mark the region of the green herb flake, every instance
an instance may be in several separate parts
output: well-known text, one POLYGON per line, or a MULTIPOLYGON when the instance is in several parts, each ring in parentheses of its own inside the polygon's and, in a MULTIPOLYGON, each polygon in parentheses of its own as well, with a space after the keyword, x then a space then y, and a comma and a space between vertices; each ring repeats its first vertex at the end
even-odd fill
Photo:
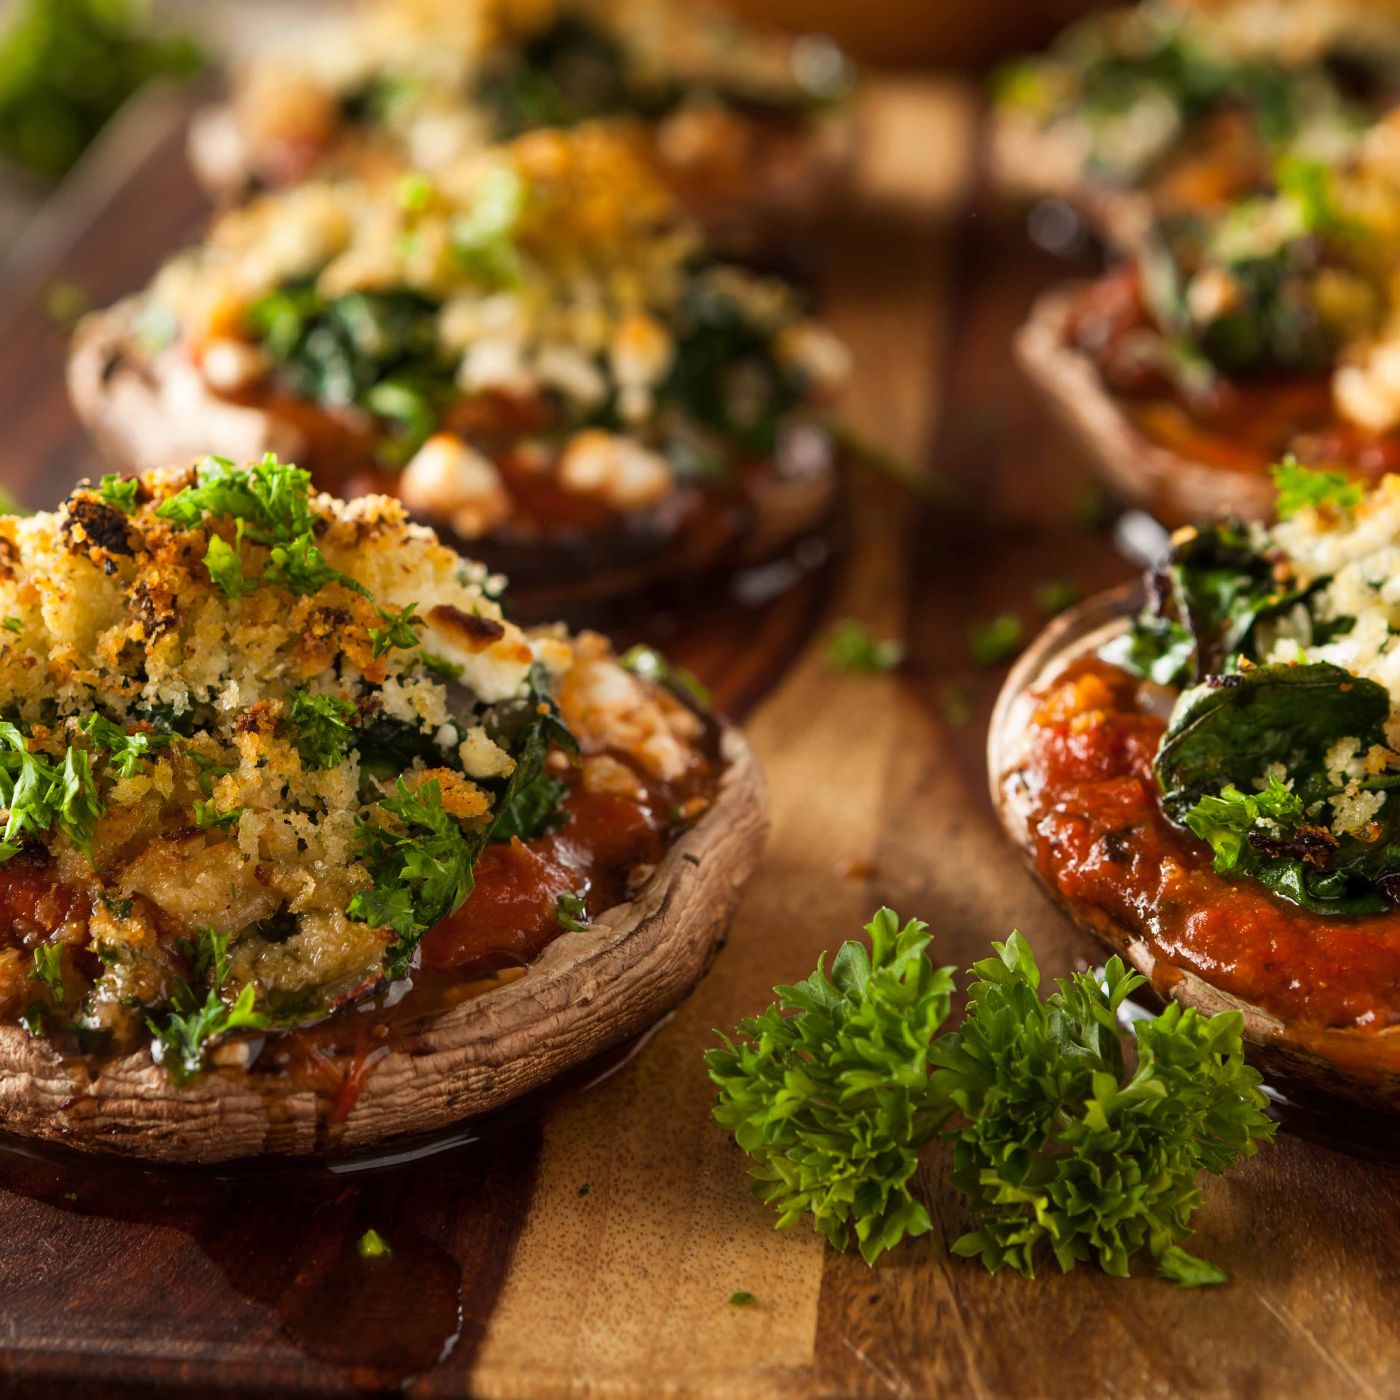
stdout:
POLYGON ((1063 579, 1050 579, 1037 585, 1032 599, 1036 610, 1041 616, 1048 618, 1055 617, 1077 603, 1082 595, 1080 589, 1071 581, 1063 579))
POLYGON ((90 737, 97 748, 106 752, 111 769, 124 778, 136 777, 146 762, 172 743, 172 735, 152 731, 137 731, 129 733, 96 711, 82 723, 81 729, 90 737))
POLYGON ((905 659, 905 648, 901 641, 876 639, 865 624, 853 619, 844 619, 834 627, 828 639, 826 649, 826 663, 831 670, 845 674, 877 674, 890 672, 898 668, 905 659))
POLYGON ((425 668, 434 674, 447 681, 455 681, 460 680, 464 669, 462 664, 453 662, 430 651, 424 650, 420 654, 420 659, 425 668))
POLYGON ((185 749, 185 755, 197 768, 197 781, 204 798, 212 797, 213 780, 237 772, 237 765, 224 763, 191 749, 185 749))
POLYGON ((591 1183, 583 1183, 578 1188, 577 1192, 578 1196, 583 1197, 588 1195, 591 1189, 591 1183))
POLYGON ((193 810, 196 825, 202 829, 229 831, 237 826, 242 814, 242 809, 221 810, 211 801, 195 799, 193 810))
POLYGON ((61 1005, 65 1002, 65 989, 63 977, 63 945, 58 943, 40 943, 33 950, 33 966, 29 974, 29 980, 40 982, 47 988, 55 1003, 61 1005))
POLYGON ((1280 520, 1287 520, 1306 508, 1349 516, 1364 498, 1364 488, 1360 483, 1349 480, 1346 475, 1307 468, 1290 455, 1274 467, 1272 473, 1276 494, 1276 512, 1280 520))
POLYGON ((968 630, 969 649, 973 659, 979 666, 994 667, 1014 656, 1021 648, 1024 638, 1024 628, 1020 618, 1013 614, 1005 613, 984 624, 975 625, 968 630))
POLYGON ((207 987, 203 1001, 187 981, 178 983, 163 1024, 148 1015, 146 1023, 153 1037, 152 1054, 178 1086, 186 1084, 203 1070, 208 1050, 221 1038, 238 1029, 265 1029, 269 1018, 255 1009, 255 992, 252 984, 245 985, 231 1004, 222 995, 229 975, 228 948, 230 934, 206 927, 200 930, 192 958, 195 981, 207 987))
POLYGON ((591 922, 587 912, 585 899, 582 895, 571 893, 559 894, 556 903, 556 918, 560 927, 567 931, 580 932, 587 928, 591 922))
POLYGON ((506 166, 498 166, 487 173, 477 189, 471 211, 453 224, 451 239, 456 255, 468 273, 489 288, 507 287, 518 283, 522 274, 520 255, 512 239, 524 206, 527 192, 524 182, 516 171, 506 166))
POLYGON ((432 182, 420 172, 409 172, 401 178, 398 189, 398 201, 401 209, 410 214, 421 214, 428 208, 434 196, 434 188, 432 182))
POLYGON ((411 791, 402 777, 398 778, 395 797, 380 800, 377 808, 394 823, 360 821, 357 853, 374 876, 375 889, 354 895, 346 912, 351 919, 390 929, 398 939, 386 954, 385 967, 391 979, 405 975, 418 942, 426 930, 457 910, 472 890, 476 848, 468 842, 457 822, 443 809, 440 785, 434 778, 411 791))
POLYGON ((326 770, 337 766, 355 741, 356 733, 353 723, 357 713, 354 702, 329 695, 299 691, 293 694, 288 714, 288 724, 304 767, 310 770, 326 770))
POLYGON ((17 616, 8 616, 3 619, 3 626, 13 633, 18 634, 22 632, 24 627, 23 620, 17 616))
POLYGON ((134 477, 125 479, 118 473, 108 473, 102 477, 97 490, 102 502, 128 515, 134 513, 138 507, 141 487, 139 480, 134 477))
POLYGON ((729 1296, 728 1303, 733 1306, 740 1307, 750 1306, 756 1302, 755 1295, 747 1291, 736 1291, 729 1296))
POLYGON ((361 1259, 375 1259, 392 1257, 393 1251, 385 1239, 374 1228, 366 1230, 359 1238, 357 1242, 357 1253, 361 1259))
POLYGON ((72 330, 91 307, 91 299, 85 289, 72 281, 58 280, 50 283, 45 293, 45 312, 50 321, 64 330, 72 330))
POLYGON ((417 606, 415 602, 407 604, 397 614, 382 608, 377 609, 381 620, 387 625, 382 628, 371 628, 368 633, 371 644, 371 658, 378 659, 394 649, 410 650, 420 645, 420 639, 414 627, 417 606))
POLYGON ((1158 1272, 1161 1277, 1182 1287, 1195 1287, 1219 1285, 1228 1281, 1228 1275, 1217 1265, 1192 1255, 1178 1246, 1172 1245, 1166 1249, 1158 1260, 1158 1272))

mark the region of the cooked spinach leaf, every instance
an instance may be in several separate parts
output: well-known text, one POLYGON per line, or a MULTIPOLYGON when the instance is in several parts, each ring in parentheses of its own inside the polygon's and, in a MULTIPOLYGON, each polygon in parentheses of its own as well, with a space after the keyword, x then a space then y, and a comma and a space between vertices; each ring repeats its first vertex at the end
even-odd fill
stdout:
POLYGON ((310 283, 291 283, 255 302, 246 315, 251 329, 275 363, 278 382, 297 396, 328 407, 357 407, 376 418, 384 428, 383 450, 390 460, 405 461, 435 429, 443 406, 455 393, 453 366, 439 349, 436 328, 437 307, 431 300, 409 289, 348 293, 328 300, 310 283))
POLYGON ((1232 666, 1237 656, 1258 659, 1253 636, 1260 623, 1280 616, 1311 596, 1321 584, 1301 586, 1240 522, 1226 521, 1193 529, 1176 539, 1165 564, 1147 577, 1148 604, 1128 632, 1103 647, 1102 657, 1123 669, 1165 685, 1199 682, 1232 666))
POLYGON ((1340 740, 1356 739, 1362 753, 1385 743, 1384 725, 1390 714, 1389 692, 1375 682, 1326 663, 1258 667, 1213 679, 1182 695, 1155 761, 1165 814, 1211 845, 1218 872, 1255 878, 1280 897, 1322 915, 1353 915, 1384 911, 1400 893, 1400 813, 1384 808, 1364 836, 1322 824, 1327 804, 1341 792, 1328 772, 1328 754, 1340 740))
POLYGON ((1259 666, 1233 675, 1215 677, 1181 695, 1155 760, 1164 811, 1179 823, 1201 795, 1231 785, 1247 788, 1275 764, 1284 763, 1291 774, 1307 775, 1294 786, 1307 803, 1327 796, 1324 755, 1339 740, 1355 736, 1364 748, 1384 741, 1384 724, 1390 713, 1389 693, 1379 684, 1327 663, 1259 666))

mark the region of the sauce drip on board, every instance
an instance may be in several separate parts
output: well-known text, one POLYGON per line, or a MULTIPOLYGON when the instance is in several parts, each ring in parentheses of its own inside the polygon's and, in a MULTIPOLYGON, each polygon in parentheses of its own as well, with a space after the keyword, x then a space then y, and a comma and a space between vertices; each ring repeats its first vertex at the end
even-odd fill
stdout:
POLYGON ((1282 901, 1251 880, 1230 880, 1214 872, 1210 850, 1171 824, 1161 812, 1152 762, 1166 721, 1143 710, 1136 680, 1095 658, 1075 662, 1039 700, 1021 773, 1034 803, 1032 826, 1037 864, 1043 876, 1090 925, 1105 918, 1144 934, 1163 963, 1194 972, 1211 984, 1303 1027, 1377 1032, 1400 1023, 1400 911, 1359 918, 1324 918, 1282 901))

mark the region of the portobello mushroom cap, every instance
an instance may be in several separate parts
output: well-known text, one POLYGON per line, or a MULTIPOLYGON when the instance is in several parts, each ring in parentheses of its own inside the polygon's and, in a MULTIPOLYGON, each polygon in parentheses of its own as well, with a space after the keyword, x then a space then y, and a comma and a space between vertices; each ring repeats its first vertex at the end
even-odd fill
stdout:
MULTIPOLYGON (((561 934, 522 975, 429 1020, 395 1027, 347 1115, 334 1122, 335 1088, 218 1062, 238 1058, 236 1040, 197 1081, 178 1089, 145 1050, 99 1065, 61 1058, 49 1043, 12 1024, 0 1026, 0 1130, 87 1150, 169 1162, 210 1162, 266 1154, 298 1156, 368 1147, 402 1135, 438 1130, 487 1112, 640 1033, 685 996, 713 962, 742 890, 758 861, 767 831, 766 789, 753 751, 735 728, 725 726, 720 740, 725 769, 712 807, 677 839, 633 900, 605 912, 585 929, 561 934)), ((351 1055, 331 1067, 349 1073, 351 1055)))
POLYGON ((1068 342, 1068 329, 1072 307, 1084 284, 1054 287, 1038 299, 1014 342, 1018 361, 1063 423, 1084 447, 1097 474, 1119 495, 1146 508, 1171 527, 1213 517, 1224 511, 1248 520, 1269 520, 1273 516, 1275 489, 1268 475, 1226 469, 1189 458, 1153 442, 1137 430, 1101 377, 1091 358, 1068 342))
POLYGON ((1192 970, 1166 961, 1152 946, 1144 931, 1099 911, 1077 908, 1046 881, 1036 862, 1033 797, 1025 780, 1024 764, 1036 694, 1066 666, 1125 630, 1144 602, 1136 583, 1100 594, 1065 613, 1048 626, 1012 667, 994 708, 988 736, 988 769, 992 802, 1006 832, 1020 850, 1045 892, 1081 927, 1143 974, 1158 994, 1206 1014, 1235 1009, 1243 1013, 1245 1041, 1250 1059, 1279 1089, 1305 1097, 1316 1095, 1346 1100, 1366 1108, 1400 1112, 1400 1026, 1366 1034, 1353 1028, 1303 1026, 1216 987, 1192 970))
MULTIPOLYGON (((425 516, 443 540, 512 580, 512 605, 521 618, 534 619, 601 605, 647 588, 749 566, 775 558, 826 523, 837 494, 836 452, 825 439, 808 441, 734 501, 720 529, 700 531, 692 542, 677 526, 674 497, 620 519, 616 529, 541 540, 504 529, 484 536, 464 539, 444 520, 425 516)), ((78 415, 111 463, 135 472, 203 456, 217 443, 221 455, 252 461, 270 450, 285 461, 302 461, 305 445, 297 429, 259 408, 230 402, 212 391, 192 363, 175 349, 154 349, 141 333, 144 299, 137 295, 85 316, 74 334, 67 370, 69 393, 78 415)))

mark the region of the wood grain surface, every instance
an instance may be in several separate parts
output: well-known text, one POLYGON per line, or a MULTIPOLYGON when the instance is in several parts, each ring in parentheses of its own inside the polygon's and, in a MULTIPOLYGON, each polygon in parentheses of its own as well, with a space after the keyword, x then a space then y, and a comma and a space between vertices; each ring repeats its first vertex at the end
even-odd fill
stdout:
MULTIPOLYGON (((1037 291, 1062 272, 1028 247, 1015 220, 994 215, 978 190, 975 101, 958 86, 878 84, 868 95, 869 134, 859 190, 812 242, 825 311, 850 341, 860 368, 847 409, 853 428, 921 473, 917 495, 870 471, 851 474, 843 520, 847 548, 776 602, 745 611, 725 597, 667 605, 668 646, 743 711, 772 786, 774 838, 713 972, 677 1013, 598 1084, 571 1087, 457 1151, 354 1177, 323 1170, 225 1178, 76 1167, 50 1157, 0 1157, 0 1394, 344 1394, 404 1388, 413 1396, 1388 1396, 1400 1392, 1400 1175, 1287 1134, 1233 1178, 1208 1182, 1195 1247, 1230 1270, 1225 1289, 1183 1292, 1146 1277, 1120 1282, 1094 1272, 992 1277, 947 1250, 966 1222, 935 1150, 919 1176, 937 1227, 872 1270, 803 1230, 775 1233, 770 1211, 747 1194, 743 1157, 713 1124, 701 1057, 713 1031, 766 1004, 773 983, 801 977, 884 902, 934 925, 938 959, 965 966, 1018 925, 1054 974, 1093 954, 1042 898, 999 833, 987 799, 981 747, 1000 674, 971 663, 967 628, 1007 611, 1036 628, 1035 586, 1064 578, 1086 593, 1129 576, 1093 515, 1088 475, 1012 367, 1009 340, 1037 291), (849 616, 908 643, 909 661, 894 677, 835 676, 824 665, 821 641, 831 620, 849 616), (393 1267, 377 1271, 355 1257, 354 1240, 371 1225, 395 1247, 393 1267)), ((84 463, 54 375, 62 338, 42 325, 39 261, 0 311, 0 478, 36 505, 57 498, 84 463)), ((52 225, 53 254, 101 300, 131 287, 199 212, 176 173, 175 133, 153 119, 141 158, 66 254, 81 209, 52 225)))

